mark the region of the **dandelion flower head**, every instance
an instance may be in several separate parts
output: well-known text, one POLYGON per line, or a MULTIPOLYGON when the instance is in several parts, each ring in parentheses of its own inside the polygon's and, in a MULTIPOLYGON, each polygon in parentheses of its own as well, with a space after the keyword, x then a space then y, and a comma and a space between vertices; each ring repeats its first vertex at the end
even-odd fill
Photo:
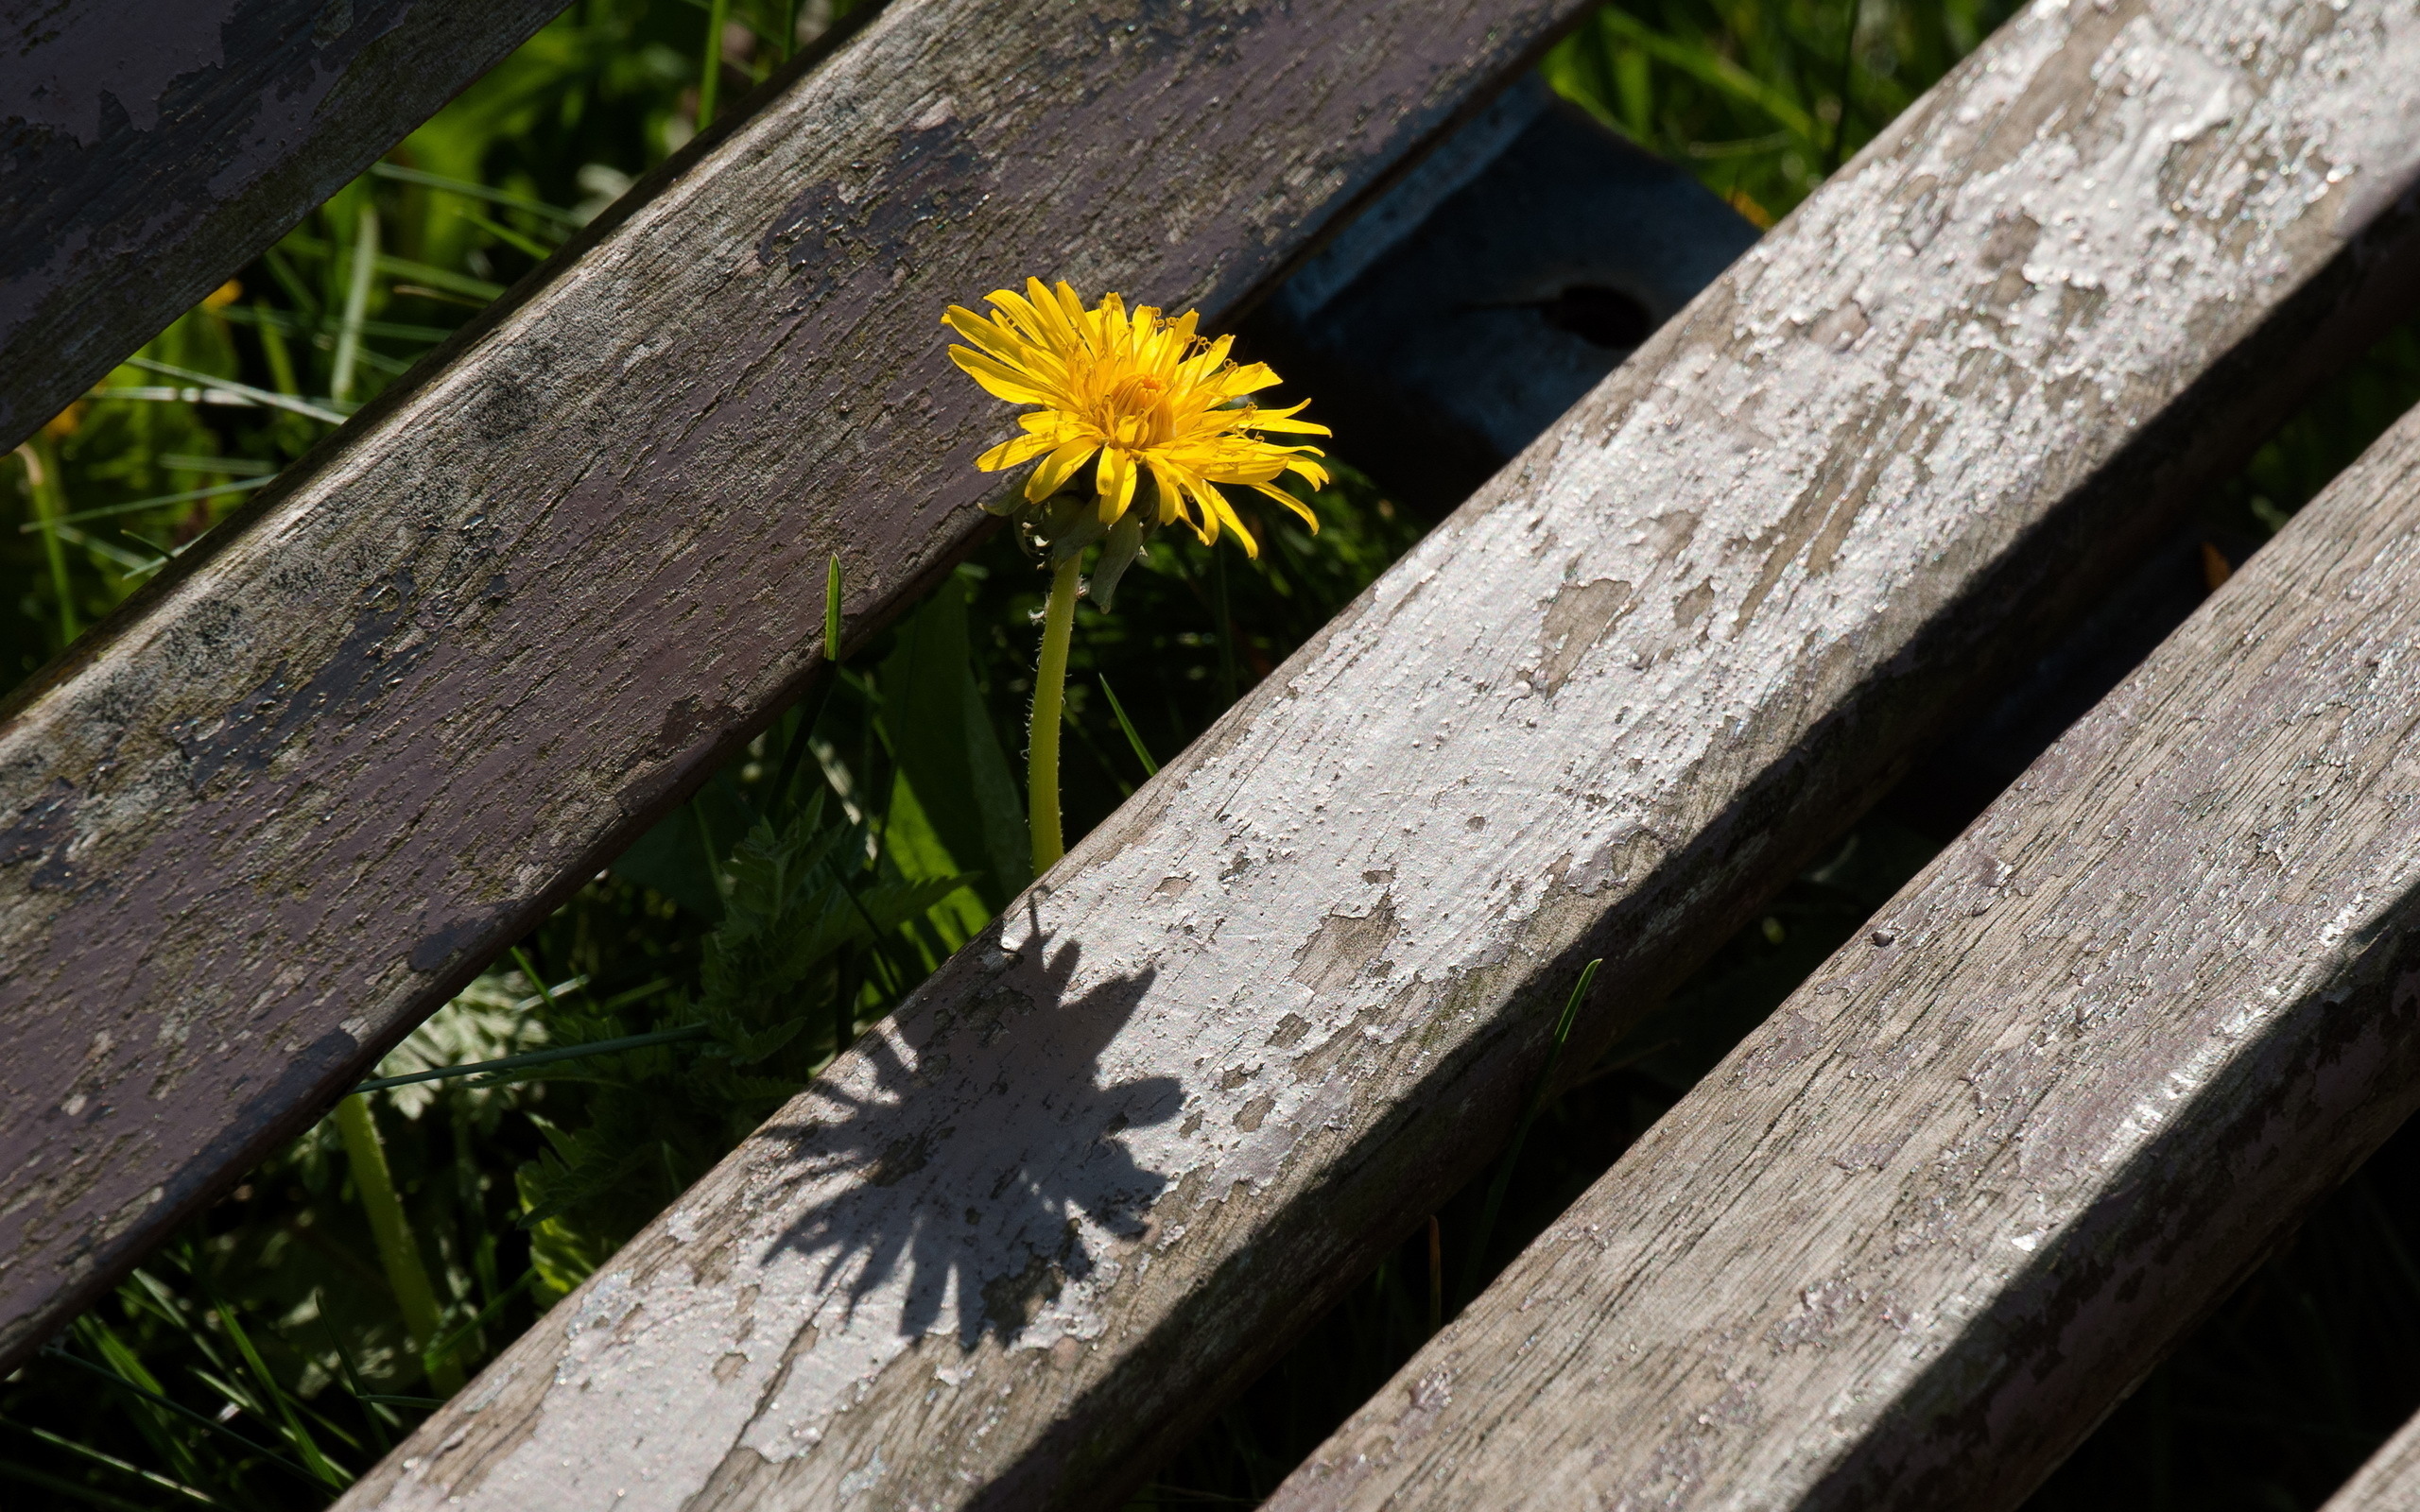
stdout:
POLYGON ((1265 410, 1248 397, 1280 382, 1265 363, 1236 364, 1228 357, 1233 337, 1202 338, 1193 311, 1172 319, 1149 305, 1129 311, 1115 292, 1089 310, 1070 284, 1028 279, 1024 294, 1000 289, 985 297, 995 310, 983 314, 952 305, 942 321, 968 344, 949 347, 950 357, 990 393, 1011 403, 1039 406, 1019 419, 1026 434, 983 453, 977 465, 988 472, 1039 459, 1023 490, 1028 504, 1046 500, 1091 465, 1099 525, 1115 525, 1133 507, 1148 475, 1157 513, 1147 524, 1188 524, 1205 543, 1215 542, 1222 527, 1234 531, 1251 555, 1258 547, 1219 486, 1246 486, 1287 507, 1317 530, 1317 519, 1302 502, 1275 484, 1290 472, 1317 490, 1329 480, 1314 448, 1265 440, 1262 434, 1326 436, 1326 427, 1296 418, 1304 404, 1265 410))

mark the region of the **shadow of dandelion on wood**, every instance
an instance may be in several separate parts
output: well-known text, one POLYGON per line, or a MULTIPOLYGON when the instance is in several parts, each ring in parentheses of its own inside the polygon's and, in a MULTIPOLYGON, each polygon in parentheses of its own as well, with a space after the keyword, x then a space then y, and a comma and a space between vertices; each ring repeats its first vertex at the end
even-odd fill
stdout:
MULTIPOLYGON (((956 1386, 979 1353, 1003 1349, 1048 1362, 1102 1332, 1102 1299, 1150 1246, 1145 1215, 1172 1181, 1136 1157, 1126 1136, 1170 1123, 1188 1100, 1177 1075, 1118 1074, 1119 1046, 1159 974, 1151 969, 1081 971, 1083 947, 1043 934, 1040 899, 1028 893, 1026 909, 966 950, 576 1292, 422 1431, 433 1452, 389 1462, 381 1473, 466 1495, 522 1440, 557 1393, 606 1392, 616 1400, 614 1442, 586 1441, 590 1457, 551 1488, 571 1496, 590 1484, 619 1486, 634 1463, 675 1483, 814 1480, 860 1471, 884 1442, 881 1414, 860 1415, 865 1386, 908 1356, 942 1387, 956 1386)), ((373 1480, 355 1493, 374 1501, 387 1492, 373 1480)))
POLYGON ((1069 994, 1082 951, 1071 940, 1046 953, 1039 936, 1012 959, 1004 957, 994 984, 955 1013, 932 1021, 919 1055, 876 1033, 860 1043, 853 1064, 820 1081, 763 1131, 769 1141, 790 1150, 789 1192, 827 1186, 759 1257, 769 1267, 786 1252, 821 1261, 814 1290, 829 1299, 845 1296, 850 1319, 877 1293, 898 1311, 897 1332, 914 1337, 949 1328, 968 1349, 987 1329, 1004 1345, 1038 1323, 1053 1333, 1080 1330, 1078 1317, 1047 1318, 1068 1282, 1095 1280, 1103 1241, 1135 1239, 1167 1178, 1140 1166, 1117 1137, 1124 1129, 1165 1124, 1181 1110, 1184 1090, 1174 1076, 1150 1076, 1103 1084, 1099 1056, 1140 1005, 1155 976, 1150 969, 1069 994), (919 1097, 918 1092, 947 1081, 960 1084, 960 1096, 919 1097))

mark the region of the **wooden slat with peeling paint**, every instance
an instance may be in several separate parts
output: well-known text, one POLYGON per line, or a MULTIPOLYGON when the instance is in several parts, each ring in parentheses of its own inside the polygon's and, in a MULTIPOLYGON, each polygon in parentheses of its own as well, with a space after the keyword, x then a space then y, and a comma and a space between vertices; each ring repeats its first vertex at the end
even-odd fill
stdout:
POLYGON ((1547 1021, 1584 959, 1606 958, 1572 1064, 1634 1017, 1881 787, 1956 705, 2228 471, 2293 395, 2403 309, 2418 288, 2399 120, 2420 95, 2420 20, 2409 4, 2120 3, 2031 9, 2010 25, 1057 868, 981 939, 498 1361, 346 1499, 347 1508, 516 1507, 619 1497, 624 1506, 1056 1506, 1111 1504, 1492 1151, 1538 1067, 1547 1021))
MULTIPOLYGON (((1794 993, 1283 1486, 1269 1504, 1286 1511, 1600 1505, 1884 1509, 2016 1507, 2132 1385, 2420 1105, 2420 411, 2413 412, 2309 507, 1794 993)), ((2410 1505, 2410 1445, 2389 1452, 2346 1505, 2410 1505)))
POLYGON ((112 1282, 154 1241, 317 1116, 391 1045, 760 730, 817 675, 825 558, 845 558, 850 638, 859 644, 977 541, 994 480, 971 466, 1013 422, 946 360, 939 312, 1031 270, 1221 319, 1549 43, 1582 0, 1449 0, 1375 9, 1347 0, 999 9, 981 0, 898 0, 834 54, 667 164, 567 249, 168 569, 149 590, 16 695, 0 724, 0 1331, 2 1370, 112 1282))

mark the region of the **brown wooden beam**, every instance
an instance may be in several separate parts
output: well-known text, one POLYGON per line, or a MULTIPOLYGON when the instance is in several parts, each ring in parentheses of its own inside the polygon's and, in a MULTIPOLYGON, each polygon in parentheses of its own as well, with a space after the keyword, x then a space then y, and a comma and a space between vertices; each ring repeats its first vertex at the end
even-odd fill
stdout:
POLYGON ((350 1494, 346 1507, 630 1505, 1108 1506, 1491 1154, 1537 1074, 1550 1019, 1584 959, 1606 958, 1571 1064, 1579 1066, 1894 777, 1921 740, 2230 470, 2309 382, 2420 299, 2420 213, 2393 205, 2398 111, 2420 97, 2420 18, 2402 6, 2273 10, 2247 0, 2028 9, 1094 834, 912 1000, 611 1262, 350 1494))
POLYGON ((265 249, 561 10, 562 0, 282 0, 82 1, 20 8, 0 28, 0 451, 16 444, 265 249))

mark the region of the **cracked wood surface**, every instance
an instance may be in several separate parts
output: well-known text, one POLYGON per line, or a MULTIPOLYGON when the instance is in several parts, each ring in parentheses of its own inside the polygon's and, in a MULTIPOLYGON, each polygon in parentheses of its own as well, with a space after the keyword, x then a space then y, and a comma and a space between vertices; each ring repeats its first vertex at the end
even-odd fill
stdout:
POLYGON ((1536 1070, 1546 1026, 1581 960, 1608 958, 1571 1064, 1647 1005, 1885 782, 1945 709, 2231 467, 2300 385, 2416 292, 2397 133, 2420 89, 2420 16, 2411 5, 2117 4, 2023 14, 1041 881, 1010 914, 491 1366, 345 1498, 346 1508, 1111 1505, 1493 1149, 1536 1070))
POLYGON ((2320 1512, 2404 1512, 2420 1503, 2420 1418, 2414 1418, 2394 1434, 2322 1508, 2320 1512))
POLYGON ((1278 1490, 1272 1510, 1467 1507, 2013 1508, 2267 1251, 2420 1104, 2420 410, 2414 411, 2309 507, 1751 1035, 1278 1490))
POLYGON ((562 0, 26 0, 0 26, 0 451, 15 445, 239 268, 564 8, 562 0))
POLYGON ((23 695, 0 736, 0 1369, 111 1282, 148 1244, 318 1114, 389 1046, 755 731, 816 672, 825 554, 846 559, 852 639, 859 640, 977 539, 988 481, 971 464, 1013 421, 945 360, 939 311, 1033 269, 1219 318, 1423 142, 1526 65, 1582 0, 1436 0, 1418 6, 1132 0, 1011 14, 979 0, 904 0, 746 118, 673 161, 545 269, 363 413, 23 695))

